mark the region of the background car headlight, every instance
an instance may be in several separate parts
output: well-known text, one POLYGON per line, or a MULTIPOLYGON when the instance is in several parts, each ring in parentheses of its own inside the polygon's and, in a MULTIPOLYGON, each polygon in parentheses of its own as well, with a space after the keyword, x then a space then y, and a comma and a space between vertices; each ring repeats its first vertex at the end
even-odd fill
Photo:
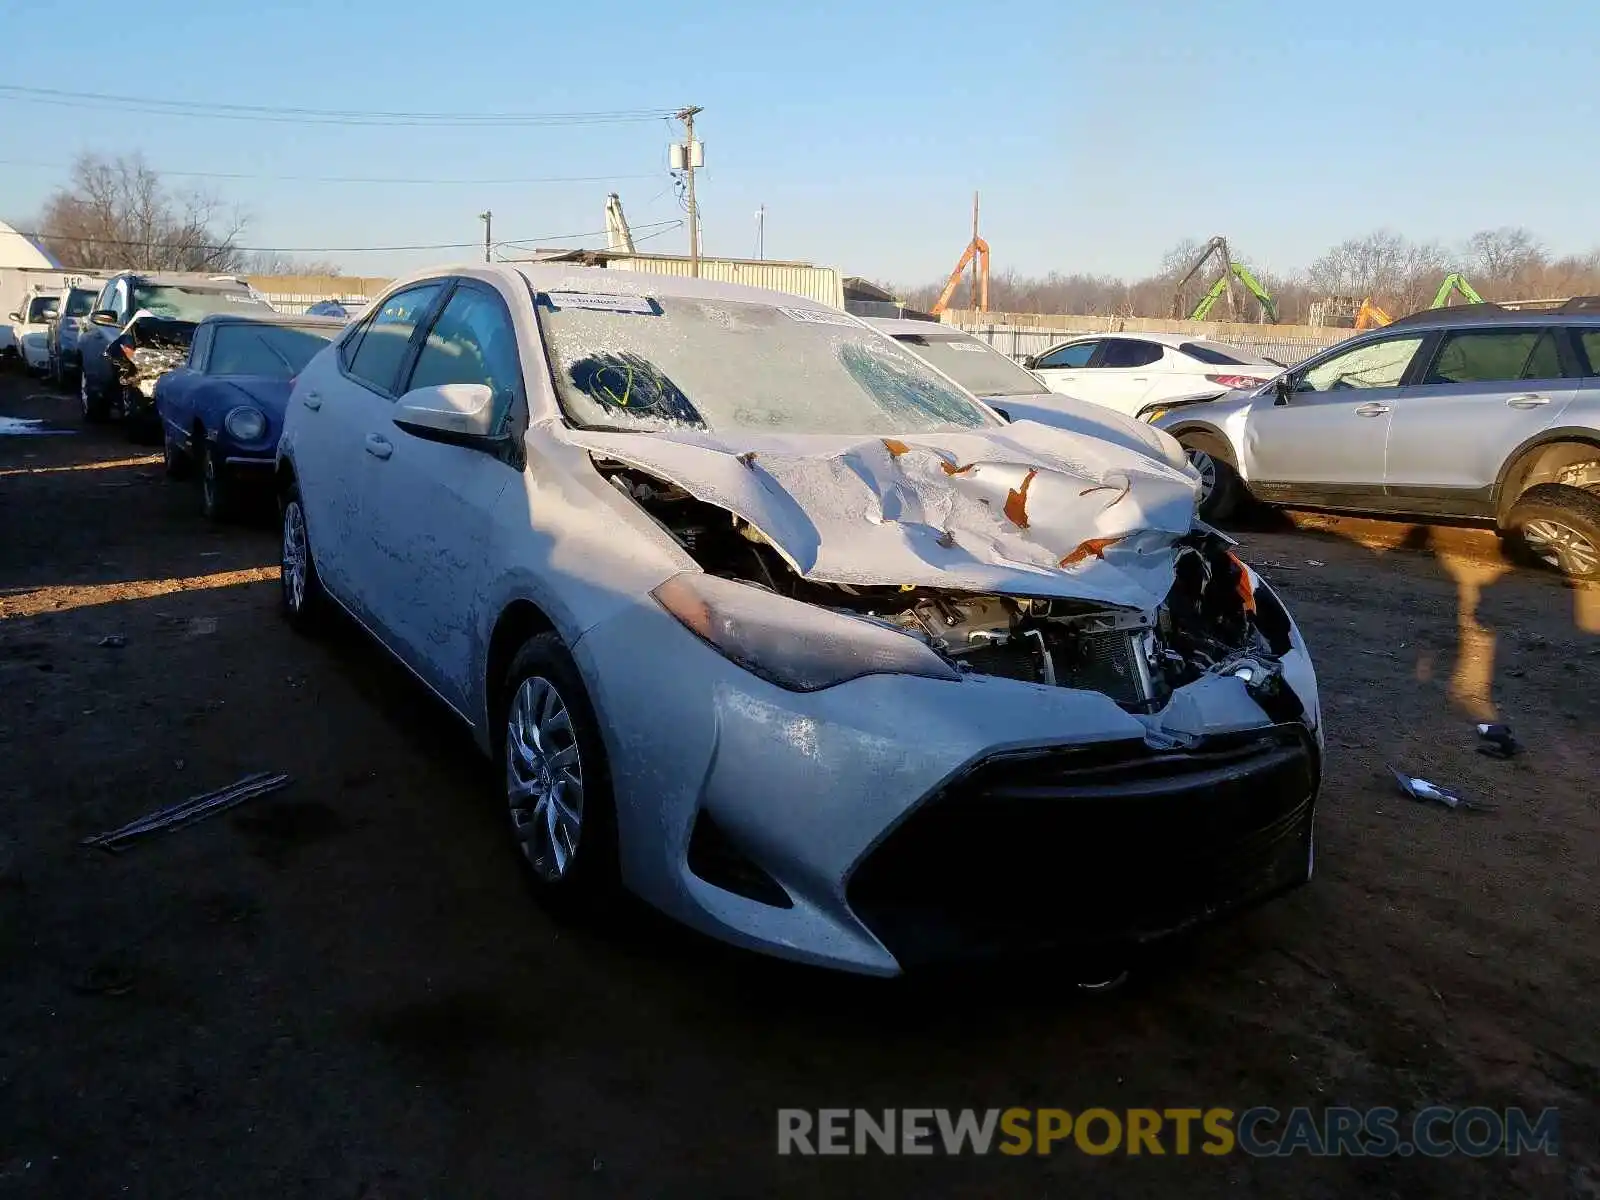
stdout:
POLYGON ((689 572, 674 576, 652 591, 654 598, 683 625, 739 666, 777 685, 795 691, 815 691, 868 674, 908 674, 943 680, 960 680, 959 673, 916 637, 862 619, 809 605, 757 587, 701 573, 689 572))
POLYGON ((258 440, 266 431, 267 423, 263 414, 257 409, 247 406, 241 406, 228 411, 224 421, 225 430, 234 438, 242 442, 252 442, 258 440))

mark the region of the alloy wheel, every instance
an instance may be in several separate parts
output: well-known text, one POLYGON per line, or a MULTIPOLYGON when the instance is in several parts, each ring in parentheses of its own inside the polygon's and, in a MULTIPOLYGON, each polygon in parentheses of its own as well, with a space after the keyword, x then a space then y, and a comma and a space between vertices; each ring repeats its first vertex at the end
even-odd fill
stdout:
POLYGON ((1201 482, 1199 498, 1199 503, 1204 504, 1210 497, 1217 483, 1217 463, 1208 453, 1195 449, 1188 449, 1187 454, 1190 462, 1199 473, 1201 482))
POLYGON ((1522 525, 1522 538, 1534 555, 1544 562, 1571 576, 1590 576, 1600 564, 1600 549, 1581 531, 1548 518, 1539 518, 1522 525))
POLYGON ((281 565, 282 583, 289 610, 293 613, 301 612, 305 600, 309 553, 304 515, 298 499, 291 499, 284 508, 281 565))
POLYGON ((547 882, 556 882, 567 876, 580 843, 584 811, 584 788, 581 756, 566 703, 549 679, 535 675, 521 681, 506 717, 506 787, 512 827, 522 853, 536 873, 547 882))

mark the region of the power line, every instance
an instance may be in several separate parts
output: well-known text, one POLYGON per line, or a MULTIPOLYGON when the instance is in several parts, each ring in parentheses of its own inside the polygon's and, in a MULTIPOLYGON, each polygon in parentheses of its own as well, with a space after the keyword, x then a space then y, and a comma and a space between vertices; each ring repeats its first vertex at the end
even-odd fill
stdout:
MULTIPOLYGON (((337 184, 395 185, 518 185, 608 182, 622 180, 657 179, 660 172, 587 176, 502 178, 432 178, 327 176, 179 170, 151 167, 151 171, 158 175, 229 180, 247 180, 337 184)), ((46 169, 71 170, 74 164, 0 159, 0 165, 37 167, 46 169)))
MULTIPOLYGON (((226 251, 244 253, 322 254, 335 253, 400 252, 481 248, 482 242, 367 246, 272 247, 182 242, 176 244, 175 248, 199 251, 226 251)), ((142 248, 166 244, 161 238, 143 239, 110 238, 56 234, 17 230, 25 238, 62 243, 142 248)), ((604 229, 560 235, 545 235, 523 239, 496 241, 495 246, 525 246, 530 243, 545 243, 603 236, 604 229)))
POLYGON ((563 112, 481 113, 451 112, 396 112, 322 109, 176 100, 0 84, 0 94, 24 102, 83 108, 116 108, 124 111, 156 115, 304 124, 431 127, 481 127, 587 125, 656 121, 670 110, 645 109, 563 112))

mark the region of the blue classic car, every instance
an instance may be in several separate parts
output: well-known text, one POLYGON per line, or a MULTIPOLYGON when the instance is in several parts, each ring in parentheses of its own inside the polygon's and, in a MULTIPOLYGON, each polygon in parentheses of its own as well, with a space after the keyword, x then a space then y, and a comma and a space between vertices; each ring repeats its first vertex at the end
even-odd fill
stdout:
POLYGON ((196 327, 185 362, 160 376, 153 401, 162 426, 167 474, 176 480, 200 474, 202 513, 213 519, 226 519, 237 506, 242 489, 269 481, 293 377, 344 328, 345 322, 328 318, 219 314, 205 317, 196 327))

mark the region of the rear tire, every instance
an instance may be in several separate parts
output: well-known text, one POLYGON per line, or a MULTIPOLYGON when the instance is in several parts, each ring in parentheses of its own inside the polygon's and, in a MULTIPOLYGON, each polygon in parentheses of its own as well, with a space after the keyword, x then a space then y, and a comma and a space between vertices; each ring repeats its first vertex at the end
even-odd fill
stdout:
POLYGON ((497 751, 513 841, 540 902, 564 917, 593 920, 607 915, 620 889, 619 855, 614 801, 604 742, 579 670, 559 635, 549 632, 530 637, 513 659, 501 692, 497 751))
POLYGON ((1180 439, 1190 462, 1202 476, 1202 484, 1198 507, 1199 517, 1209 522, 1225 520, 1235 512, 1246 495, 1243 482, 1232 464, 1213 438, 1197 437, 1180 439))
POLYGON ((303 634, 314 635, 324 623, 329 605, 315 565, 302 501, 297 485, 291 483, 281 498, 281 601, 284 614, 292 628, 303 634))
POLYGON ((1600 498, 1587 491, 1561 484, 1539 484, 1522 493, 1502 522, 1508 545, 1517 556, 1528 562, 1560 571, 1569 578, 1588 581, 1600 579, 1600 498))

